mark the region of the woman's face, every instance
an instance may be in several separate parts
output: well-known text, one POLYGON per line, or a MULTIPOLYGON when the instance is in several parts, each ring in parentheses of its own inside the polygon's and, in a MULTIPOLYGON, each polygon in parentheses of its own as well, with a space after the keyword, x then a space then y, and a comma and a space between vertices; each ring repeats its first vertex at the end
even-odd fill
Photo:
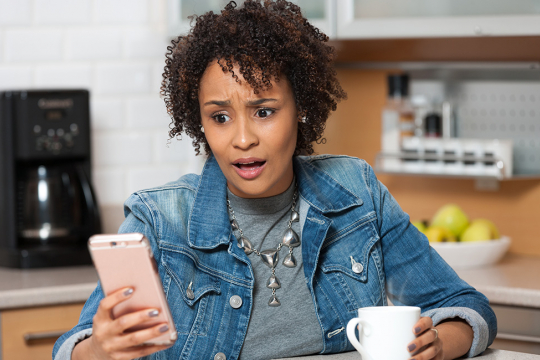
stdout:
POLYGON ((230 72, 224 73, 220 65, 215 60, 207 68, 201 79, 199 97, 201 120, 209 146, 227 180, 228 187, 233 194, 245 198, 256 198, 274 196, 287 190, 293 180, 293 168, 292 159, 296 145, 298 123, 295 102, 291 86, 284 76, 277 82, 272 81, 272 88, 255 94, 252 88, 241 76, 237 66, 233 71, 241 78, 242 84, 237 83, 230 72))

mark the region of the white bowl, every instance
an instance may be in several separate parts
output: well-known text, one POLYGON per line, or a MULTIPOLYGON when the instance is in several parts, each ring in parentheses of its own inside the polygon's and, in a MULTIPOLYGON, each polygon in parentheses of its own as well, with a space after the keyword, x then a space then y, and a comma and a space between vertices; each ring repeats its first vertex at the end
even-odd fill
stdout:
POLYGON ((511 242, 510 237, 503 236, 499 239, 486 241, 470 242, 457 242, 429 243, 449 265, 455 269, 466 269, 484 266, 493 264, 499 261, 504 255, 508 249, 511 242))

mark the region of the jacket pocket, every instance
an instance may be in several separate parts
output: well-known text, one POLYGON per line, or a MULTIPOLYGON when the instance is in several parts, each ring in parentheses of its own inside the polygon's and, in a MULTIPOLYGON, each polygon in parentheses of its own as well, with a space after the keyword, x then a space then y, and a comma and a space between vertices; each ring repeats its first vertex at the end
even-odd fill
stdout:
POLYGON ((340 296, 349 311, 354 311, 361 307, 378 305, 383 299, 384 277, 382 273, 382 261, 378 234, 375 227, 375 213, 370 213, 359 220, 327 238, 321 252, 320 268, 323 273, 322 277, 328 280, 329 284, 333 287, 333 291, 340 296))
POLYGON ((219 279, 206 271, 198 262, 196 255, 188 248, 166 246, 161 248, 162 252, 162 265, 165 271, 163 281, 167 298, 177 331, 181 335, 189 334, 205 336, 212 325, 215 303, 215 299, 221 292, 219 279))

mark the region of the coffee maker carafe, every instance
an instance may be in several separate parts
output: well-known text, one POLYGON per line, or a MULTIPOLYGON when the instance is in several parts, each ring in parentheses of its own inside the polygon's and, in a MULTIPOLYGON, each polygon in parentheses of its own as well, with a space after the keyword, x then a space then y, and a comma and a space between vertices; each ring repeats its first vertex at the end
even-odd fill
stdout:
POLYGON ((90 148, 89 93, 84 90, 48 91, 15 91, 0 93, 0 153, 2 161, 0 168, 0 227, 3 231, 0 241, 0 266, 19 267, 25 268, 90 264, 91 260, 86 246, 88 237, 100 231, 100 218, 97 204, 90 180, 90 148))

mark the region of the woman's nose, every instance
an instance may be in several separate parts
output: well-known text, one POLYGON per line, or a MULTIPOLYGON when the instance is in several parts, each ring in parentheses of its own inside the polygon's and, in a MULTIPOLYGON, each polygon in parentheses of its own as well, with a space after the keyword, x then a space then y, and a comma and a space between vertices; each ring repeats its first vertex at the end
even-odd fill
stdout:
POLYGON ((245 116, 240 116, 242 117, 237 118, 235 132, 232 145, 235 147, 246 150, 258 144, 258 137, 254 128, 254 124, 250 119, 245 116))

